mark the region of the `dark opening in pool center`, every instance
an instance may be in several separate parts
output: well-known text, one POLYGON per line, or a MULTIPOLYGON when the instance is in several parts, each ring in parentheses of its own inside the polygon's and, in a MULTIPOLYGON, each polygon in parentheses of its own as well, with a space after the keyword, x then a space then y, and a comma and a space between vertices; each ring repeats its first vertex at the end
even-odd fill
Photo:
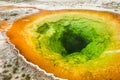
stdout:
POLYGON ((73 33, 71 30, 67 29, 64 33, 63 31, 63 34, 60 38, 61 43, 65 49, 67 54, 70 54, 75 52, 79 52, 88 45, 86 44, 89 44, 88 41, 87 41, 78 34, 73 33))

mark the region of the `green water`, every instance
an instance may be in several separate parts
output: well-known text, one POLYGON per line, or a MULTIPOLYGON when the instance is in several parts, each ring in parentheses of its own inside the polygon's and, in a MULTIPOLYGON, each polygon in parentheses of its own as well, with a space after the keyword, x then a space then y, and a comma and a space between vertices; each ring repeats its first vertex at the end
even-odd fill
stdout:
POLYGON ((62 57, 68 61, 72 60, 77 63, 83 63, 89 60, 95 59, 96 58, 100 56, 110 42, 110 36, 107 24, 106 24, 103 22, 97 21, 90 19, 84 18, 82 18, 78 19, 61 19, 55 22, 47 22, 40 26, 36 29, 36 33, 40 35, 36 38, 37 42, 37 47, 42 49, 42 46, 51 52, 55 52, 56 54, 60 54, 62 57))

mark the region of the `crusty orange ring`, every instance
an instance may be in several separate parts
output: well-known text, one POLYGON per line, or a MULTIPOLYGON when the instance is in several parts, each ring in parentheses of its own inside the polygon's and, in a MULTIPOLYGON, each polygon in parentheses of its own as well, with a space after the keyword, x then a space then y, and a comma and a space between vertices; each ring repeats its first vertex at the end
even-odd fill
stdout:
POLYGON ((71 80, 116 80, 120 79, 120 73, 119 75, 120 69, 120 15, 108 12, 97 11, 87 10, 55 10, 51 11, 43 10, 38 13, 26 17, 18 20, 14 22, 12 26, 6 33, 9 38, 10 42, 13 43, 23 56, 29 61, 37 65, 48 72, 53 73, 55 76, 71 80), (79 48, 74 48, 77 47, 79 48))

